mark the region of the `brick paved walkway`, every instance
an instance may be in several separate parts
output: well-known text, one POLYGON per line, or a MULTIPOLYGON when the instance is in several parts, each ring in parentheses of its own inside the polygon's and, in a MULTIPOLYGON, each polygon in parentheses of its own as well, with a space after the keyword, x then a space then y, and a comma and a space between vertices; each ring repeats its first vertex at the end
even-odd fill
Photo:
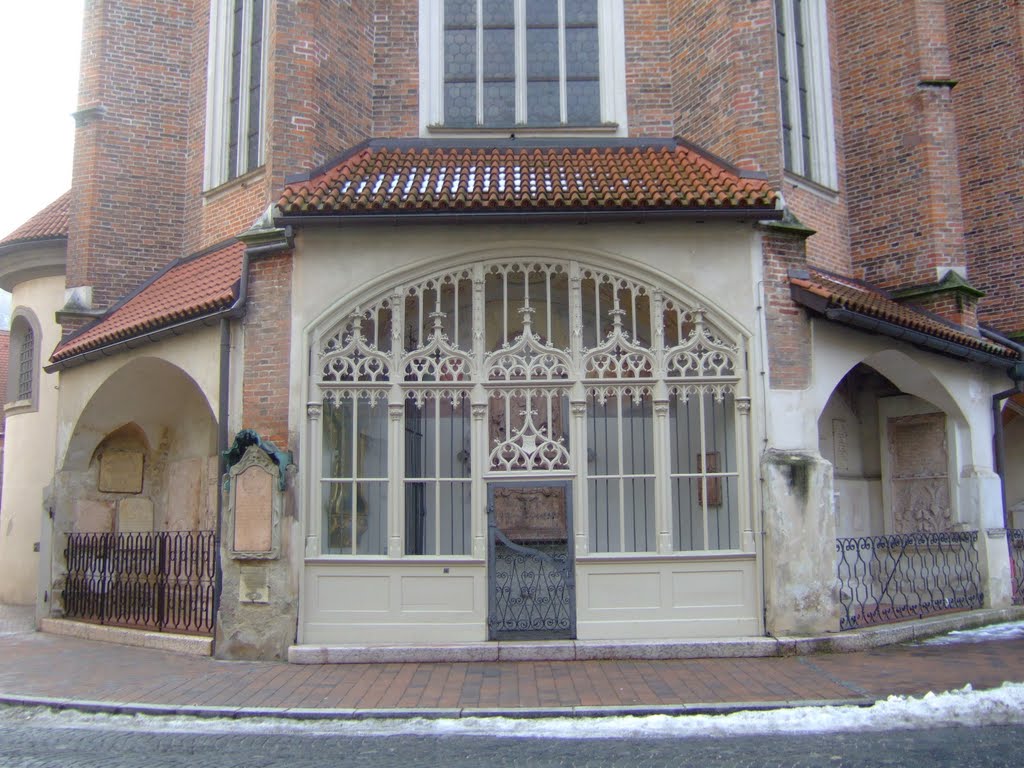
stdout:
POLYGON ((916 694, 960 688, 969 683, 977 689, 999 686, 1005 681, 1024 682, 1024 638, 946 645, 903 645, 856 653, 792 657, 653 661, 614 661, 291 665, 278 663, 228 662, 26 631, 0 633, 0 699, 34 698, 230 709, 265 708, 359 710, 430 709, 461 710, 591 708, 683 710, 703 707, 743 707, 827 701, 861 703, 894 694, 916 694))

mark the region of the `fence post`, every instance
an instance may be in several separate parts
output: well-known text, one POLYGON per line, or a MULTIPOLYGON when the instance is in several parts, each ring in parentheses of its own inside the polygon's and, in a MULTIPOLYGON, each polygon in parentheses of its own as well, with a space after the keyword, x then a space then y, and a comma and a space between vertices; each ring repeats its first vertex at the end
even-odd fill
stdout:
POLYGON ((167 555, 166 548, 169 537, 167 532, 159 532, 155 534, 157 545, 156 584, 157 614, 156 619, 158 631, 162 631, 165 625, 167 572, 167 555))
POLYGON ((990 608, 1008 608, 1013 602, 1013 580, 1007 534, 1007 530, 1003 528, 990 528, 979 531, 979 564, 985 597, 984 606, 990 608))

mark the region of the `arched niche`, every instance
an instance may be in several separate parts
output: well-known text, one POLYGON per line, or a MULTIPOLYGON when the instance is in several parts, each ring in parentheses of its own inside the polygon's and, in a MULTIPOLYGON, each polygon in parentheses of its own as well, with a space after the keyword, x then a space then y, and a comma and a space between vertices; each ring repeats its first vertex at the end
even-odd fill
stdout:
POLYGON ((161 359, 148 357, 130 361, 101 383, 75 421, 58 476, 58 511, 69 530, 109 530, 145 528, 147 519, 154 530, 207 530, 213 526, 216 506, 216 455, 217 425, 210 405, 193 378, 176 366, 161 359))

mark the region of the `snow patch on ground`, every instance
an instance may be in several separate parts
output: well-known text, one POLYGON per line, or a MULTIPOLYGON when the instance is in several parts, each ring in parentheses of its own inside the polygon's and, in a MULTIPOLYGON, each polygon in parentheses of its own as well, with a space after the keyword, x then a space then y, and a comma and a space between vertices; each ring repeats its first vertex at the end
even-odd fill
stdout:
POLYGON ((991 641, 1018 640, 1024 638, 1024 621, 1018 621, 991 625, 967 630, 958 630, 921 641, 921 645, 940 646, 964 643, 974 643, 991 641))
POLYGON ((671 715, 550 718, 465 717, 460 719, 292 720, 277 718, 206 718, 167 716, 87 714, 70 711, 22 708, 0 709, 0 722, 15 720, 52 728, 76 728, 155 732, 183 732, 213 734, 273 734, 375 736, 407 735, 569 739, 717 737, 724 738, 744 735, 876 731, 964 726, 1024 725, 1024 683, 1005 683, 999 688, 975 692, 969 685, 960 690, 917 697, 892 696, 869 707, 846 706, 804 707, 764 711, 745 711, 724 715, 671 715))

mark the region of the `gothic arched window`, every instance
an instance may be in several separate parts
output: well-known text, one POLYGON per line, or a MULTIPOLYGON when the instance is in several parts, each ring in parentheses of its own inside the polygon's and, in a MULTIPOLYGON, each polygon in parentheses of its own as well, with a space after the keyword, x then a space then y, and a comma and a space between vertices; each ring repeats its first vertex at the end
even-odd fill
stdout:
POLYGON ((314 465, 320 467, 309 487, 321 510, 312 524, 323 554, 457 556, 475 554, 474 540, 482 540, 487 482, 558 479, 574 482, 576 535, 584 535, 590 553, 655 553, 739 549, 744 487, 740 458, 746 449, 736 417, 738 399, 746 403, 740 339, 706 310, 650 283, 578 262, 528 259, 483 262, 406 283, 357 307, 315 337, 309 409, 314 465))

